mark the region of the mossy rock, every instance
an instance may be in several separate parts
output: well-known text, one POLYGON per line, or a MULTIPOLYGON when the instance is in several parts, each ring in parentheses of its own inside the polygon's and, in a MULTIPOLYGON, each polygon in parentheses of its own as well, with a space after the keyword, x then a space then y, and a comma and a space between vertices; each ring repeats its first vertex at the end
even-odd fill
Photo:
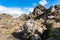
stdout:
POLYGON ((56 29, 50 29, 49 32, 49 37, 56 37, 56 35, 54 33, 56 29))
POLYGON ((55 29, 51 28, 49 31, 48 36, 51 37, 52 37, 56 40, 59 38, 60 38, 60 34, 57 33, 57 30, 59 29, 55 29))
POLYGON ((56 19, 56 22, 60 22, 60 19, 56 19))

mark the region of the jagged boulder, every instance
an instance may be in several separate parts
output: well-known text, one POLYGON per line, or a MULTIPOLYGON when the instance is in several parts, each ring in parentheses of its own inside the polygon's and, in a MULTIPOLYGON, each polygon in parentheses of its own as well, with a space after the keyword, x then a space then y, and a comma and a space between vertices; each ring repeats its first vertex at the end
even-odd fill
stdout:
MULTIPOLYGON (((40 20, 34 20, 34 19, 30 19, 30 20, 28 20, 25 22, 25 24, 24 24, 24 28, 26 30, 25 33, 30 33, 30 35, 28 35, 28 38, 29 36, 34 35, 34 34, 39 35, 39 32, 42 35, 45 30, 47 30, 46 25, 43 24, 45 22, 45 20, 41 18, 40 20), (37 32, 37 31, 39 31, 37 32), (37 33, 37 34, 36 33, 37 33)), ((27 35, 27 34, 24 34, 27 35)))
POLYGON ((53 15, 55 19, 60 19, 59 16, 60 18, 60 6, 59 8, 60 5, 55 5, 53 6, 52 6, 48 9, 47 9, 46 13, 48 13, 48 16, 53 15))
POLYGON ((36 20, 34 23, 34 28, 36 28, 42 35, 44 31, 47 30, 46 25, 44 25, 45 20, 41 18, 39 19, 41 20, 36 20))
POLYGON ((47 10, 46 9, 44 6, 40 5, 39 5, 35 7, 32 13, 30 13, 30 17, 33 18, 37 17, 39 15, 45 14, 43 13, 47 10))
POLYGON ((35 12, 32 14, 38 14, 39 15, 43 14, 46 9, 44 6, 40 5, 39 5, 35 7, 33 12, 35 12))
POLYGON ((26 26, 29 32, 33 33, 37 30, 39 31, 40 29, 41 34, 45 29, 46 31, 46 26, 42 24, 46 21, 45 20, 41 18, 40 20, 33 21, 35 20, 33 19, 26 21, 25 25, 23 26, 26 26), (34 31, 34 32, 31 32, 31 30, 34 31))

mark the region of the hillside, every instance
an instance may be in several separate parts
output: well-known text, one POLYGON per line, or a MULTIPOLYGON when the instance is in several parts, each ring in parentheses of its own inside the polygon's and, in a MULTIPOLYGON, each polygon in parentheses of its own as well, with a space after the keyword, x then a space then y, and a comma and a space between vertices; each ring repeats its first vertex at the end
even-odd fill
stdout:
POLYGON ((23 14, 20 16, 16 18, 12 18, 14 17, 8 14, 3 13, 1 14, 0 15, 0 40, 60 40, 60 5, 56 5, 52 6, 48 9, 41 5, 39 5, 35 7, 33 11, 34 12, 30 12, 29 15, 23 14))

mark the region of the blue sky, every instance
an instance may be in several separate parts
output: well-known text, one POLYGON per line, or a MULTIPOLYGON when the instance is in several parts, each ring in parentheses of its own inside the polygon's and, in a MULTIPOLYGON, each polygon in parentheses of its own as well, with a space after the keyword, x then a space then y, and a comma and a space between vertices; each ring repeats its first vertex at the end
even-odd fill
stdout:
MULTIPOLYGON (((0 0, 0 5, 1 5, 9 7, 22 7, 20 8, 27 7, 32 7, 34 3, 38 5, 40 3, 38 2, 42 0, 0 0)), ((47 6, 50 6, 54 4, 60 4, 60 0, 46 0, 48 4, 45 6, 49 5, 47 6)))
POLYGON ((25 7, 32 6, 33 2, 34 3, 38 4, 39 0, 0 0, 0 5, 3 5, 9 7, 25 7))
POLYGON ((46 7, 47 8, 48 8, 53 5, 57 5, 60 4, 60 0, 0 0, 0 10, 1 8, 0 13, 5 13, 10 14, 14 16, 21 15, 22 13, 26 13, 27 14, 31 11, 32 11, 34 7, 40 4, 46 7), (12 10, 12 11, 11 12, 11 10, 12 10), (14 12, 15 11, 17 12, 14 12), (14 15, 14 13, 15 13, 15 14, 14 15))

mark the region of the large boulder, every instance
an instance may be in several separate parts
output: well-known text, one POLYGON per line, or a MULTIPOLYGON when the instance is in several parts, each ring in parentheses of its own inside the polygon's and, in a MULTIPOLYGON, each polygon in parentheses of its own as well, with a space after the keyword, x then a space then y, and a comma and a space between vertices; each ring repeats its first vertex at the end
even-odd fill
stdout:
MULTIPOLYGON (((45 11, 46 11, 46 8, 43 6, 42 5, 39 5, 35 7, 32 13, 30 13, 30 16, 31 18, 36 18, 39 15, 39 16, 41 15, 44 14, 45 11)), ((39 18, 40 18, 40 17, 39 18)))
POLYGON ((35 20, 34 22, 34 19, 31 19, 27 21, 25 21, 27 22, 23 25, 27 27, 28 31, 26 32, 31 32, 29 33, 34 34, 37 29, 41 34, 42 34, 44 30, 47 30, 46 26, 43 24, 45 21, 45 20, 41 18, 40 20, 35 20))

